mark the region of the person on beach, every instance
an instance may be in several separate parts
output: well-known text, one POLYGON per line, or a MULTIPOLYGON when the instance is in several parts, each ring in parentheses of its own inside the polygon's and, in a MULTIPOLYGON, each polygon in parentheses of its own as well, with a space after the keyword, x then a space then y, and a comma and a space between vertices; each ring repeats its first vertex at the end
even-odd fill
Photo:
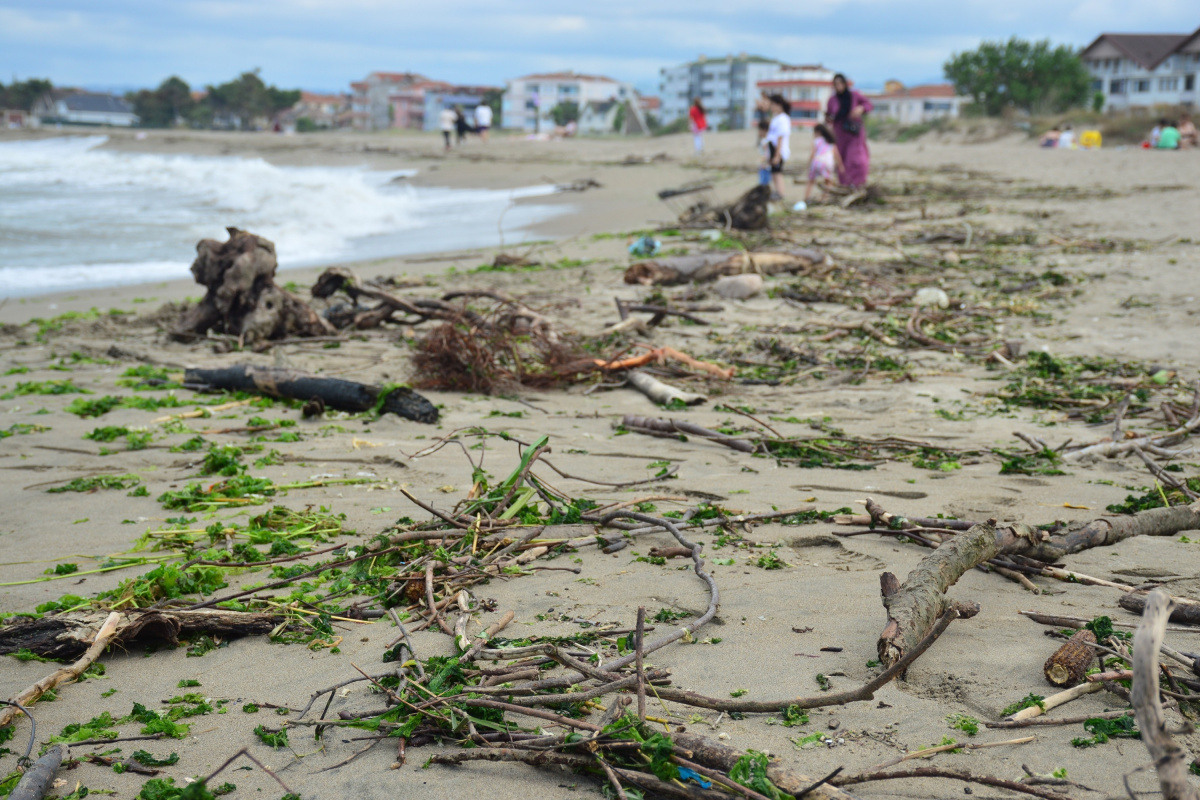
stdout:
POLYGON ((485 144, 488 140, 489 131, 493 120, 493 111, 491 107, 485 103, 480 103, 475 109, 474 113, 476 129, 485 144))
POLYGON ((1157 149, 1167 149, 1174 150, 1180 148, 1181 135, 1174 121, 1166 121, 1158 138, 1157 149))
POLYGON ((1048 131, 1044 133, 1039 141, 1039 146, 1043 148, 1056 148, 1061 134, 1059 127, 1055 125, 1048 131))
POLYGON ((439 126, 444 138, 445 151, 450 151, 451 147, 451 135, 455 129, 455 113, 450 107, 443 107, 439 115, 439 126))
POLYGON ((826 195, 826 190, 835 183, 837 174, 844 170, 840 154, 836 148, 834 134, 823 124, 817 124, 814 129, 813 143, 808 166, 808 182, 805 192, 805 202, 809 204, 815 186, 820 185, 822 200, 826 195))
POLYGON ((454 122, 454 126, 456 133, 456 141, 457 145, 461 146, 467 135, 472 129, 460 105, 455 107, 454 112, 455 117, 454 122))
POLYGON ((1189 114, 1185 113, 1181 115, 1180 121, 1177 127, 1180 136, 1179 149, 1189 149, 1195 147, 1200 146, 1200 135, 1189 114))
POLYGON ((708 127, 705 109, 702 104, 701 99, 698 97, 694 99, 689 112, 689 127, 693 136, 694 148, 694 152, 698 155, 702 153, 704 149, 704 144, 703 135, 708 127))
POLYGON ((790 158, 790 137, 791 127, 790 104, 781 94, 772 94, 769 98, 772 116, 765 139, 768 149, 768 166, 770 171, 773 190, 770 197, 773 200, 782 200, 784 192, 783 171, 786 163, 790 158))
POLYGON ((1065 124, 1055 146, 1060 149, 1075 149, 1075 134, 1070 124, 1065 124))
POLYGON ((1167 124, 1167 119, 1160 119, 1152 129, 1148 137, 1148 146, 1151 148, 1156 148, 1163 129, 1167 124))
POLYGON ((768 185, 771 181, 771 174, 769 162, 769 151, 766 140, 769 129, 770 121, 765 114, 757 121, 757 138, 755 147, 760 157, 759 185, 768 185))
POLYGON ((842 184, 856 188, 865 186, 868 181, 870 158, 864 121, 864 116, 873 110, 873 104, 859 92, 850 88, 845 76, 839 72, 833 79, 834 94, 828 99, 825 121, 835 136, 836 144, 843 166, 840 176, 842 184))

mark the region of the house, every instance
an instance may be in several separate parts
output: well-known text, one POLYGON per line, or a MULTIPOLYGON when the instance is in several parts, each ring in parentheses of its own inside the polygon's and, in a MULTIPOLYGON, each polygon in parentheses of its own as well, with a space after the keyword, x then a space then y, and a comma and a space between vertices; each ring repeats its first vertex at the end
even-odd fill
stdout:
POLYGON ((301 91, 300 101, 277 116, 277 121, 286 126, 295 126, 298 120, 307 119, 310 126, 316 129, 333 129, 350 126, 350 96, 342 94, 323 94, 301 91))
POLYGON ((756 83, 755 99, 761 94, 780 94, 791 103, 792 127, 813 127, 823 119, 828 98, 833 94, 832 81, 834 72, 819 65, 804 65, 796 66, 778 65, 775 70, 756 83))
POLYGON ((381 130, 393 127, 393 111, 390 99, 391 95, 429 79, 417 73, 372 72, 362 81, 350 83, 352 93, 350 118, 353 128, 365 130, 381 130))
POLYGON ((549 131, 555 127, 552 110, 561 103, 575 103, 581 112, 585 105, 591 101, 622 100, 632 99, 636 96, 632 85, 604 76, 580 74, 569 71, 528 75, 507 81, 502 104, 502 126, 507 129, 531 131, 549 131))
POLYGON ((743 53, 736 56, 728 55, 720 59, 709 59, 701 55, 696 61, 660 70, 661 122, 666 125, 686 116, 694 99, 699 98, 706 110, 710 127, 749 128, 754 124, 753 106, 758 95, 757 84, 777 72, 782 65, 779 61, 743 53))
MULTIPOLYGON (((424 120, 423 130, 436 131, 440 129, 439 118, 441 110, 445 108, 461 108, 469 123, 474 126, 474 114, 477 106, 489 103, 489 99, 502 95, 503 91, 500 87, 460 85, 448 85, 443 89, 426 93, 425 97, 424 120)), ((494 115, 492 127, 501 127, 502 120, 494 115)))
POLYGON ((637 98, 622 100, 611 98, 603 101, 594 100, 588 102, 582 107, 578 124, 578 131, 582 134, 603 134, 646 135, 650 132, 643 109, 637 98))
POLYGON ((897 121, 902 125, 911 125, 931 122, 935 119, 959 117, 962 106, 971 102, 970 98, 957 95, 953 84, 929 84, 907 88, 897 82, 888 81, 883 94, 867 95, 874 106, 873 117, 897 121))
POLYGON ((12 109, 0 108, 0 129, 18 129, 26 127, 33 127, 35 118, 31 117, 28 111, 20 109, 12 109))
POLYGON ((432 94, 445 92, 452 89, 452 85, 442 81, 422 80, 392 91, 388 95, 388 100, 391 110, 391 123, 389 127, 419 130, 425 129, 429 118, 426 112, 427 98, 432 94))
POLYGON ((1197 75, 1200 71, 1200 28, 1191 33, 1163 34, 1135 34, 1103 33, 1080 53, 1080 58, 1091 75, 1093 91, 1102 96, 1104 110, 1123 110, 1168 105, 1194 106, 1198 100, 1197 75))
POLYGON ((131 105, 123 99, 110 94, 84 92, 66 89, 47 92, 34 102, 31 115, 39 119, 42 124, 67 124, 129 127, 137 124, 139 120, 131 105))

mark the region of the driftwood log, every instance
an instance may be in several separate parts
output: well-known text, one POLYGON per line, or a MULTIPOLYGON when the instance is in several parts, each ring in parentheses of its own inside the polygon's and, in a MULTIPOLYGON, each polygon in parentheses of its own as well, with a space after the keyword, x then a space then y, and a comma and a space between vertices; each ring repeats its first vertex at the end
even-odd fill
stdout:
POLYGON ((65 745, 55 744, 29 768, 9 796, 9 800, 42 800, 50 788, 55 774, 61 765, 67 750, 65 745))
POLYGON ((659 380, 648 373, 637 370, 628 372, 627 379, 631 386, 644 394, 654 402, 661 405, 667 405, 677 401, 689 406, 704 403, 708 399, 703 395, 684 391, 659 380))
POLYGON ((1190 758, 1182 747, 1176 743, 1168 731, 1159 693, 1159 671, 1158 654, 1163 641, 1172 603, 1171 597, 1161 590, 1154 590, 1148 597, 1142 622, 1135 633, 1133 647, 1133 678, 1130 696, 1142 738, 1156 768, 1164 800, 1198 800, 1197 790, 1188 783, 1188 764, 1190 758))
POLYGON ((1057 686, 1073 686, 1083 681, 1088 670, 1095 661, 1095 654, 1089 644, 1096 644, 1096 635, 1089 630, 1081 630, 1076 633, 1045 661, 1043 672, 1048 681, 1057 686))
MULTIPOLYGON (((120 620, 120 615, 115 612, 111 612, 92 636, 90 643, 76 661, 71 664, 60 668, 31 685, 10 700, 19 705, 30 705, 38 700, 48 691, 66 682, 77 680, 100 656, 111 642, 120 620)), ((18 710, 15 705, 0 707, 0 728, 9 725, 18 710)))
POLYGON ((203 339, 209 331, 236 336, 241 344, 281 338, 326 336, 337 332, 301 299, 275 284, 274 280, 277 264, 274 243, 264 238, 230 226, 228 242, 204 239, 197 244, 197 256, 190 269, 196 281, 207 288, 205 296, 198 304, 187 309, 171 332, 173 338, 184 341, 203 339))
POLYGON ((670 418, 656 418, 633 415, 625 415, 622 419, 621 425, 632 432, 663 438, 684 439, 689 436, 706 439, 742 452, 755 452, 758 446, 749 440, 731 437, 686 421, 670 418))
POLYGON ((723 276, 750 273, 768 275, 799 272, 820 265, 831 264, 828 255, 812 249, 794 249, 782 252, 735 252, 709 253, 667 257, 634 263, 624 273, 624 282, 628 284, 655 285, 674 285, 692 282, 711 282, 723 276))
MULTIPOLYGON (((362 412, 376 408, 380 394, 386 388, 352 381, 322 377, 286 369, 260 367, 249 365, 237 365, 230 367, 211 369, 189 369, 185 371, 184 384, 190 388, 205 388, 256 393, 272 397, 306 401, 319 400, 321 407, 353 412, 362 412)), ((414 421, 432 423, 438 420, 438 412, 435 406, 423 396, 406 387, 390 388, 385 400, 378 408, 380 414, 390 412, 414 421)))
MULTIPOLYGON (((268 634, 280 621, 270 614, 252 613, 205 609, 201 610, 135 610, 127 612, 119 619, 111 643, 127 646, 135 642, 159 642, 176 647, 181 639, 201 634, 224 638, 268 634)), ((23 618, 0 630, 0 656, 26 649, 44 658, 63 659, 76 658, 88 650, 97 628, 107 616, 102 612, 86 612, 59 615, 33 620, 23 618)))
POLYGON ((311 290, 313 298, 329 298, 339 292, 344 293, 354 302, 353 306, 333 306, 325 312, 330 323, 338 328, 354 327, 360 329, 375 328, 398 313, 407 316, 401 321, 407 324, 417 324, 432 319, 453 322, 461 320, 474 324, 483 323, 478 315, 468 309, 453 306, 443 300, 423 299, 406 299, 380 289, 364 285, 352 270, 341 267, 332 267, 325 270, 318 278, 311 290), (371 307, 359 306, 360 298, 377 301, 378 305, 371 307))
MULTIPOLYGON (((1173 602, 1170 614, 1170 621, 1190 625, 1200 625, 1200 603, 1189 598, 1172 598, 1173 602)), ((1146 605, 1147 595, 1141 592, 1129 592, 1118 598, 1118 603, 1122 608, 1137 614, 1142 614, 1146 605)))
MULTIPOLYGON (((685 732, 673 732, 670 737, 677 745, 691 752, 691 759, 709 766, 714 766, 726 772, 732 769, 746 753, 697 734, 685 732)), ((848 800, 854 796, 844 791, 825 784, 813 787, 816 781, 785 766, 774 758, 767 762, 766 776, 781 790, 791 795, 798 796, 807 790, 806 798, 827 798, 831 800, 848 800)))
POLYGON ((1095 547, 1112 545, 1125 539, 1141 535, 1168 536, 1200 528, 1200 504, 1151 509, 1132 516, 1100 518, 1073 530, 1054 535, 1022 524, 997 528, 993 522, 981 523, 947 541, 923 559, 901 585, 891 572, 881 574, 881 591, 888 618, 877 644, 880 660, 889 665, 899 660, 906 651, 920 642, 951 602, 945 593, 963 574, 980 564, 1001 555, 1019 555, 1046 563, 1053 563, 1067 555, 1095 547))

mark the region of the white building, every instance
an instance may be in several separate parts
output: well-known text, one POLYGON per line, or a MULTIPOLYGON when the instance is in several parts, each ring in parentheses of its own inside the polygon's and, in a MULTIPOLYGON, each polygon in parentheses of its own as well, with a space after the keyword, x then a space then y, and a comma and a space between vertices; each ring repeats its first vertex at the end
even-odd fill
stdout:
POLYGON ((593 101, 624 100, 632 99, 636 96, 632 85, 604 76, 586 75, 568 71, 555 73, 534 74, 508 80, 502 103, 502 120, 504 128, 531 131, 552 131, 555 126, 552 110, 561 103, 575 103, 581 113, 585 105, 593 101))
POLYGON ((757 82, 755 94, 780 94, 791 103, 791 115, 793 127, 813 127, 823 119, 828 98, 833 94, 832 83, 834 72, 819 65, 794 66, 778 65, 775 70, 757 82))
POLYGON ((127 127, 136 125, 139 120, 131 105, 123 99, 109 94, 79 92, 72 90, 55 90, 45 94, 34 103, 31 114, 43 124, 71 124, 127 127))
POLYGON ((750 128, 754 122, 754 103, 758 95, 757 84, 778 71, 782 64, 778 61, 744 53, 736 56, 729 55, 719 59, 709 59, 702 55, 695 61, 675 67, 660 69, 661 123, 667 126, 681 117, 686 117, 693 100, 698 97, 705 109, 710 128, 727 127, 737 129, 750 128))
POLYGON ((896 121, 903 125, 911 125, 929 122, 943 118, 955 118, 959 116, 963 106, 971 102, 970 98, 957 95, 953 84, 930 84, 903 88, 877 95, 867 95, 874 107, 872 115, 878 119, 887 119, 896 121))
POLYGON ((1197 75, 1200 71, 1200 28, 1191 34, 1102 34, 1081 53, 1080 57, 1093 77, 1092 90, 1104 95, 1104 110, 1120 110, 1167 105, 1195 106, 1198 98, 1197 75))

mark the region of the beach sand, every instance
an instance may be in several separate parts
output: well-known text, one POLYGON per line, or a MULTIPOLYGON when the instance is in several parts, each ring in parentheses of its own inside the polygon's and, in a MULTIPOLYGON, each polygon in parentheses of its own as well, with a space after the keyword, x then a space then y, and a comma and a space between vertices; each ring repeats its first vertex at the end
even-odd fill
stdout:
MULTIPOLYGON (((372 481, 293 491, 276 502, 294 508, 327 506, 365 541, 400 516, 427 517, 398 491, 447 509, 471 489, 472 467, 457 447, 412 457, 438 436, 471 425, 529 440, 549 435, 555 465, 570 474, 613 483, 652 477, 662 460, 678 467, 678 479, 623 490, 555 477, 554 485, 571 495, 615 502, 656 495, 660 513, 708 500, 739 513, 803 506, 859 512, 868 495, 896 514, 1041 523, 1092 519, 1154 481, 1134 458, 1067 465, 1062 476, 1000 474, 993 448, 1023 449, 1013 430, 1045 438, 1051 445, 1100 439, 1110 432, 1058 411, 999 407, 983 397, 998 388, 997 374, 949 352, 910 349, 906 381, 877 370, 863 380, 807 381, 775 386, 709 381, 710 403, 685 411, 662 411, 631 388, 585 394, 586 385, 505 396, 423 392, 443 409, 436 427, 399 419, 303 421, 295 410, 240 408, 185 424, 197 432, 242 426, 255 413, 296 420, 301 442, 264 442, 287 460, 251 471, 280 483, 330 475, 372 481), (743 405, 787 435, 812 435, 806 420, 820 420, 861 438, 898 436, 981 453, 944 472, 888 460, 867 471, 792 467, 706 443, 618 434, 621 415, 678 416, 708 427, 747 423, 720 403, 743 405)), ((924 174, 985 187, 967 198, 930 197, 926 211, 950 229, 1008 235, 1031 229, 1060 240, 1134 242, 1130 247, 1049 247, 1024 253, 1026 272, 1053 270, 1072 281, 1057 300, 1040 300, 1040 314, 1004 317, 1003 338, 1060 356, 1093 356, 1165 367, 1190 382, 1200 368, 1193 316, 1200 307, 1200 155, 1129 150, 1049 153, 1018 136, 985 144, 873 144, 875 178, 885 183, 924 174)), ((691 158, 689 137, 532 142, 501 136, 445 156, 435 135, 258 135, 150 132, 142 141, 120 131, 105 146, 129 151, 260 157, 282 165, 351 164, 419 171, 412 183, 429 186, 502 188, 595 179, 602 188, 554 196, 572 209, 535 229, 548 243, 518 248, 547 263, 579 259, 581 266, 525 272, 475 272, 497 249, 387 259, 351 265, 363 277, 415 278, 422 286, 400 292, 432 297, 457 289, 497 289, 520 296, 563 329, 593 335, 617 319, 612 298, 641 299, 648 291, 621 283, 630 231, 668 225, 674 216, 654 192, 701 178, 714 181, 714 196, 729 200, 754 182, 753 147, 747 131, 711 135, 703 159, 691 158)), ((573 797, 597 792, 599 782, 564 771, 497 764, 419 768, 438 745, 409 749, 407 766, 391 771, 395 747, 386 741, 345 766, 323 772, 370 742, 349 741, 362 731, 291 728, 291 747, 272 751, 252 735, 253 726, 283 723, 268 709, 244 714, 248 701, 302 708, 313 691, 355 676, 351 663, 375 673, 396 628, 384 622, 337 625, 341 653, 241 638, 197 658, 180 649, 107 654, 105 676, 61 687, 56 701, 35 704, 39 740, 107 711, 120 718, 137 701, 152 709, 187 690, 228 701, 228 713, 195 717, 188 739, 115 745, 182 757, 163 772, 179 780, 208 773, 244 745, 304 797, 376 797, 478 794, 494 798, 573 797)), ((115 409, 97 420, 64 413, 70 394, 0 399, 0 431, 21 423, 50 429, 0 439, 0 612, 25 612, 65 594, 92 596, 146 570, 146 566, 30 583, 61 562, 92 571, 171 517, 154 498, 193 479, 200 454, 170 451, 192 433, 163 434, 150 420, 177 410, 115 409), (146 449, 100 455, 102 445, 81 437, 98 425, 148 426, 159 433, 146 449), (77 476, 138 474, 149 494, 45 492, 77 476)), ((717 548, 713 534, 700 535, 722 595, 718 617, 702 634, 720 644, 676 644, 649 659, 672 673, 674 685, 720 698, 745 689, 747 699, 813 695, 821 673, 840 691, 869 679, 884 615, 879 599, 879 573, 907 574, 927 551, 877 534, 837 539, 843 527, 821 522, 806 526, 758 525, 746 537, 774 548, 787 567, 767 570, 754 565, 766 548, 717 548)), ((990 722, 1027 693, 1052 694, 1041 665, 1058 645, 1018 610, 1137 622, 1117 605, 1118 590, 1035 578, 1040 596, 994 574, 971 571, 949 593, 981 604, 979 616, 955 624, 907 673, 867 702, 811 712, 808 725, 788 729, 759 714, 739 718, 670 705, 670 723, 773 754, 804 773, 819 777, 841 766, 848 775, 963 733, 946 723, 956 713, 990 722), (792 744, 814 731, 834 736, 832 745, 792 744)), ((244 362, 292 367, 376 383, 412 380, 408 330, 346 342, 337 349, 296 343, 264 353, 214 353, 212 346, 171 343, 154 324, 161 304, 201 295, 201 287, 182 281, 8 300, 0 309, 0 367, 1 395, 21 381, 70 380, 96 394, 130 394, 115 382, 132 365, 213 366, 244 362), (68 322, 37 340, 25 322, 93 308, 134 313, 68 322)), ((638 606, 701 613, 708 597, 692 571, 636 561, 633 553, 673 542, 663 533, 610 556, 581 549, 579 573, 544 571, 475 588, 497 610, 477 615, 484 627, 510 609, 517 615, 506 636, 569 635, 581 630, 571 619, 631 626, 638 606)), ((1122 794, 1121 776, 1148 763, 1146 748, 1136 739, 1077 749, 1082 725, 1012 731, 980 729, 970 742, 997 742, 1032 733, 1033 743, 934 757, 937 766, 1012 779, 1066 768, 1071 779, 1110 795, 1122 794)), ((720 302, 709 327, 668 323, 652 341, 720 362, 762 338, 833 348, 797 332, 804 323, 855 313, 834 303, 784 303, 779 297, 720 302)), ((1069 557, 1069 569, 1126 583, 1200 577, 1200 549, 1175 537, 1133 539, 1069 557)), ((798 222, 791 232, 845 263, 889 257, 884 241, 901 221, 888 208, 815 215, 870 233, 874 240, 798 222)), ((949 797, 965 793, 961 781, 921 779, 868 784, 850 789, 861 797, 949 797)), ((133 798, 144 778, 86 764, 59 776, 67 781, 133 798)), ((13 696, 53 667, 7 657, 0 675, 0 697, 13 696)), ((223 773, 242 797, 279 795, 278 786, 258 770, 223 773)), ((500 477, 517 466, 516 447, 493 436, 487 442, 485 469, 500 477)), ((327 715, 380 705, 361 682, 338 694, 327 715)), ((1118 697, 1101 691, 1051 714, 1077 715, 1124 707, 1118 697)), ((453 652, 449 636, 424 631, 413 638, 421 657, 453 652)), ((1179 650, 1200 650, 1196 633, 1170 633, 1166 640, 1179 650)), ((320 269, 281 272, 280 280, 308 286, 320 269)), ((1156 789, 1152 769, 1129 778, 1139 793, 1156 789)), ((246 444, 247 434, 205 434, 213 443, 246 444)), ((23 749, 30 726, 21 720, 9 748, 23 749)), ((706 243, 686 236, 668 244, 699 252, 706 243)), ((976 797, 1015 796, 1001 790, 973 786, 976 797)), ((1196 596, 1196 584, 1181 581, 1171 591, 1196 596)), ((1196 753, 1200 735, 1177 737, 1196 753)), ((1152 422, 1131 418, 1126 427, 1144 431, 1152 422)), ((4 774, 16 767, 12 754, 0 758, 4 774)))

